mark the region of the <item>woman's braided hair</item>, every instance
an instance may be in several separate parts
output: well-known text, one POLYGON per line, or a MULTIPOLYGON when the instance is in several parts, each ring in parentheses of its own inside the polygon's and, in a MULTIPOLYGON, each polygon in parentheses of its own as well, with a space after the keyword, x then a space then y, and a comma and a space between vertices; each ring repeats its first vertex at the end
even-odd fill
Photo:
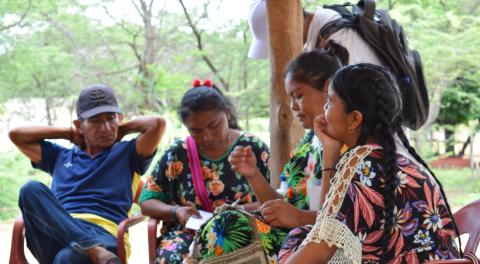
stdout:
MULTIPOLYGON (((400 124, 402 123, 399 118, 397 121, 397 133, 401 141, 403 146, 407 149, 409 153, 415 160, 423 165, 430 173, 435 180, 439 187, 444 200, 448 212, 451 217, 454 229, 457 237, 460 237, 460 234, 454 218, 449 204, 442 185, 428 165, 421 157, 411 145, 400 124)), ((459 244, 460 256, 463 256, 461 242, 459 238, 458 240, 459 244)))
POLYGON ((335 92, 343 101, 347 112, 351 112, 355 110, 361 112, 363 117, 357 145, 361 145, 366 144, 368 139, 374 139, 383 149, 383 156, 381 163, 385 177, 385 186, 382 193, 384 200, 384 217, 383 256, 384 260, 389 258, 387 256, 395 216, 394 215, 395 199, 394 195, 396 186, 396 176, 398 169, 396 165, 396 148, 393 136, 396 131, 396 122, 402 107, 401 93, 394 79, 390 73, 382 67, 371 64, 359 64, 347 66, 339 70, 333 78, 332 85, 335 92))

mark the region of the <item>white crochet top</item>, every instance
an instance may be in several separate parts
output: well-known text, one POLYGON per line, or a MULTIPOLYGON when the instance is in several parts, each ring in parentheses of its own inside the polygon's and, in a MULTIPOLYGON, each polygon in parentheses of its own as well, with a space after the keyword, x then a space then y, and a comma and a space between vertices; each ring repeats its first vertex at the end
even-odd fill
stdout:
POLYGON ((329 247, 336 245, 337 249, 329 263, 335 264, 352 263, 361 263, 362 257, 362 245, 359 238, 344 224, 335 218, 342 205, 345 196, 351 181, 355 174, 356 168, 360 161, 369 155, 374 150, 382 147, 374 145, 363 145, 355 148, 344 154, 336 166, 337 171, 335 175, 331 180, 331 186, 326 198, 324 205, 317 217, 315 225, 301 245, 302 246, 312 242, 319 243, 323 241, 327 243, 329 247))

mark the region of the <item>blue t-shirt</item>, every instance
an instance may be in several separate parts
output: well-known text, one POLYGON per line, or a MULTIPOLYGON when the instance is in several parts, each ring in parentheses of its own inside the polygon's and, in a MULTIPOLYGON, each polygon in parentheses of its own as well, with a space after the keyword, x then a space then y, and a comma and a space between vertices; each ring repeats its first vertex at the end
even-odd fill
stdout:
POLYGON ((111 148, 91 157, 77 146, 70 149, 65 148, 57 144, 46 141, 40 141, 42 155, 40 163, 32 163, 32 167, 40 169, 52 175, 53 179, 51 189, 63 207, 70 213, 89 213, 97 215, 112 221, 118 224, 125 219, 133 201, 132 192, 132 183, 134 172, 142 174, 146 171, 153 157, 145 158, 140 157, 136 151, 136 139, 128 141, 122 141, 115 144, 111 148))

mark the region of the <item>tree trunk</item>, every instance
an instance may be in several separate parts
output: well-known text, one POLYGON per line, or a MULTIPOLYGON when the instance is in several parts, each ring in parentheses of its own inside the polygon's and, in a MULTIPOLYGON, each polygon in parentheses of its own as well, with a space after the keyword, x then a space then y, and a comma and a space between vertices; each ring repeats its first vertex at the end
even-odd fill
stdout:
POLYGON ((147 109, 154 105, 153 98, 153 89, 155 85, 152 74, 150 68, 155 62, 156 54, 156 45, 155 41, 156 39, 155 28, 152 22, 152 8, 153 0, 148 4, 143 0, 139 0, 142 12, 142 18, 144 26, 144 40, 145 38, 143 56, 140 62, 140 66, 141 72, 143 79, 140 83, 140 88, 143 94, 144 99, 142 108, 147 109))
POLYGON ((271 175, 271 185, 275 188, 279 186, 279 177, 284 165, 289 160, 289 154, 300 137, 304 133, 298 121, 294 120, 289 105, 289 99, 285 91, 283 71, 286 63, 302 51, 302 37, 303 20, 302 9, 300 0, 293 0, 289 1, 281 0, 266 0, 267 13, 269 28, 270 50, 271 81, 270 100, 270 144, 272 156, 270 165, 271 175))
POLYGON ((471 141, 471 137, 470 135, 464 143, 461 150, 458 155, 459 156, 461 157, 465 155, 466 148, 470 145, 471 141))
POLYGON ((448 128, 450 127, 445 127, 445 139, 446 149, 446 153, 452 156, 456 155, 455 154, 454 147, 455 144, 454 137, 455 132, 454 129, 448 128))

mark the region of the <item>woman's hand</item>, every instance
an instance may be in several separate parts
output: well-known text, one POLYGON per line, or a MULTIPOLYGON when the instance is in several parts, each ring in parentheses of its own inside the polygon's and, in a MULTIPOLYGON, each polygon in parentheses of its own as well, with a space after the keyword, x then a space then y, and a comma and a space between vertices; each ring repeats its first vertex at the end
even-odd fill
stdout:
POLYGON ((195 206, 192 202, 188 201, 187 204, 187 206, 184 206, 178 207, 176 211, 175 210, 175 215, 180 224, 184 227, 185 227, 186 223, 191 216, 198 217, 200 217, 200 215, 198 211, 195 207, 195 206))
POLYGON ((302 225, 299 221, 301 218, 301 210, 290 204, 286 202, 282 199, 276 199, 265 202, 260 208, 264 221, 271 226, 276 227, 287 228, 291 229, 302 225))
POLYGON ((343 143, 335 139, 328 135, 325 131, 326 126, 326 122, 324 114, 320 115, 319 115, 314 118, 314 132, 322 144, 323 149, 328 152, 331 153, 339 153, 343 144, 343 143))
POLYGON ((228 158, 230 164, 233 171, 238 173, 248 178, 253 177, 257 174, 257 161, 255 156, 250 146, 237 146, 231 153, 228 158))

